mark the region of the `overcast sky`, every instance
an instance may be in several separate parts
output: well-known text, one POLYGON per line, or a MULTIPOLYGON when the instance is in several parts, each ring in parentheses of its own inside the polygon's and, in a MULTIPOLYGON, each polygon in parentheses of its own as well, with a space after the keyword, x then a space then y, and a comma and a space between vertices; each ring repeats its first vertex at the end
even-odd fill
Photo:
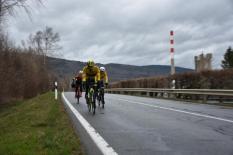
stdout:
POLYGON ((213 64, 214 68, 219 68, 224 52, 229 46, 233 46, 233 0, 48 0, 43 2, 45 6, 31 5, 32 15, 32 22, 22 10, 18 12, 16 17, 12 18, 8 21, 9 33, 11 37, 17 44, 23 39, 27 39, 29 34, 42 29, 46 26, 53 27, 54 30, 60 34, 61 38, 60 44, 64 47, 60 52, 63 58, 74 60, 85 61, 92 57, 96 62, 105 63, 120 63, 138 65, 169 65, 170 61, 169 50, 169 30, 175 30, 175 65, 185 67, 194 68, 194 62, 193 57, 198 54, 211 52, 213 55, 213 64))

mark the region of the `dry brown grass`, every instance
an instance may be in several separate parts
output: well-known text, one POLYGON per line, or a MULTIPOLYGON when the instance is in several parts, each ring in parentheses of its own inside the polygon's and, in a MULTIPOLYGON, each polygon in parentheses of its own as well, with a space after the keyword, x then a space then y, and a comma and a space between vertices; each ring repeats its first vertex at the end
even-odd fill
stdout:
POLYGON ((29 49, 17 48, 11 45, 7 40, 7 39, 2 36, 0 40, 0 87, 1 85, 0 94, 0 103, 8 102, 12 100, 16 100, 25 98, 29 98, 41 93, 48 91, 51 88, 50 85, 52 79, 47 69, 46 65, 44 65, 41 56, 35 54, 34 50, 30 48, 29 49))

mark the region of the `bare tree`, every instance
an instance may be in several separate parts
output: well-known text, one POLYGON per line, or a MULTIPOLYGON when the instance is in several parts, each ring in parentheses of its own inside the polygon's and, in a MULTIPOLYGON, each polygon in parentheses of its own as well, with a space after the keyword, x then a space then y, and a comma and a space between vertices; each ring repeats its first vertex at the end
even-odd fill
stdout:
POLYGON ((29 36, 29 40, 28 42, 32 48, 34 48, 36 52, 36 54, 41 55, 43 55, 44 51, 43 53, 43 47, 42 49, 43 43, 43 33, 42 31, 38 31, 34 34, 30 34, 29 36))
POLYGON ((22 7, 27 11, 28 11, 26 5, 26 3, 24 3, 28 0, 0 0, 0 16, 1 18, 6 15, 8 14, 13 15, 15 8, 16 7, 22 7))
POLYGON ((29 39, 29 44, 36 50, 38 55, 42 55, 44 60, 43 59, 45 65, 45 59, 47 55, 51 56, 58 52, 61 48, 58 43, 60 41, 60 37, 58 32, 54 33, 53 29, 51 27, 47 27, 42 31, 38 31, 34 34, 30 34, 29 39))
POLYGON ((59 33, 55 32, 57 33, 54 33, 52 28, 50 27, 46 27, 44 31, 43 32, 43 36, 44 44, 45 48, 44 48, 46 55, 53 55, 54 53, 55 52, 61 49, 61 46, 58 45, 59 40, 60 42, 60 37, 59 33))

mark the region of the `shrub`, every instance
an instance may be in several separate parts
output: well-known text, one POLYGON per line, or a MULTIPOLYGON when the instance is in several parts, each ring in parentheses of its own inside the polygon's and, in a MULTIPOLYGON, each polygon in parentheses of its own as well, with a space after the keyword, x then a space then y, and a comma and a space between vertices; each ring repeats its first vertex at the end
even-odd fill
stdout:
POLYGON ((171 86, 171 82, 173 79, 176 80, 176 88, 181 89, 233 89, 233 69, 226 69, 224 70, 215 70, 199 72, 189 72, 180 74, 176 74, 172 76, 166 76, 156 77, 144 78, 128 80, 116 82, 111 84, 109 88, 170 88, 171 86))

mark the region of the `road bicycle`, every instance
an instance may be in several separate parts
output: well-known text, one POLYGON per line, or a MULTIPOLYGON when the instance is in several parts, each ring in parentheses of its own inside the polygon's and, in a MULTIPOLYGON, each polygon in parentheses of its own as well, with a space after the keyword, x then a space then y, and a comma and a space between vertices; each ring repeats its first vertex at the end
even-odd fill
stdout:
POLYGON ((95 98, 95 92, 96 94, 95 89, 96 86, 94 84, 90 84, 89 87, 89 89, 87 93, 86 99, 89 112, 92 112, 94 116, 95 112, 96 106, 95 103, 96 105, 95 98))
POLYGON ((98 95, 98 104, 100 108, 100 104, 102 104, 102 108, 104 109, 104 103, 105 105, 104 96, 104 87, 100 87, 102 88, 99 88, 98 95))
POLYGON ((77 104, 81 103, 80 102, 80 98, 82 97, 81 94, 82 93, 80 89, 80 86, 77 86, 75 92, 75 97, 77 100, 77 104))

